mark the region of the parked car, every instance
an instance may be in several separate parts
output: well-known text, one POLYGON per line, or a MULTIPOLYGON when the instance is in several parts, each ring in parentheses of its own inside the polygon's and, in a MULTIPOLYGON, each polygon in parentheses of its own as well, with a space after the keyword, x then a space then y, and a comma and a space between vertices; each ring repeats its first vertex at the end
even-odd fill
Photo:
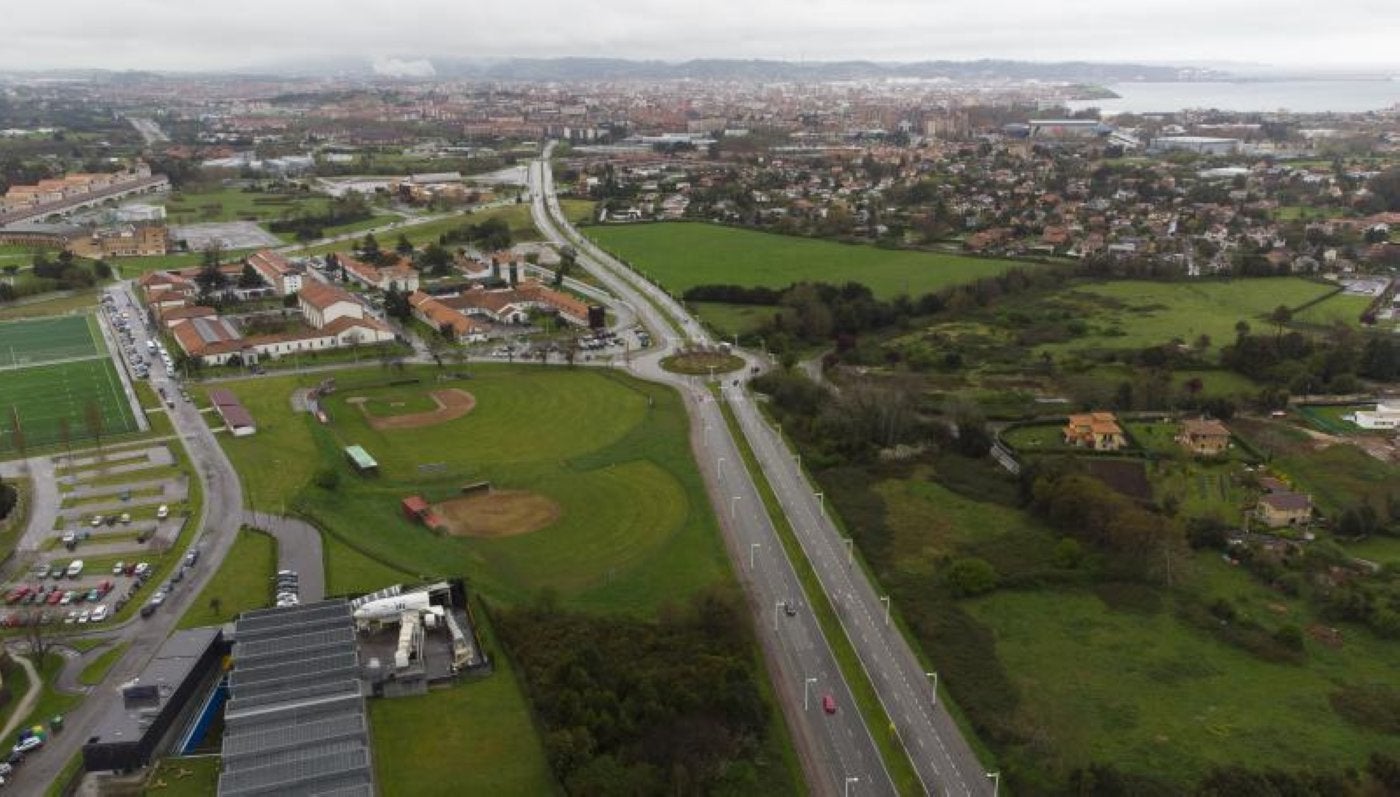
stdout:
POLYGON ((123 575, 127 565, 123 562, 119 561, 113 566, 112 573, 114 575, 123 575))
POLYGON ((43 746, 44 740, 40 735, 32 735, 19 741, 13 748, 13 752, 26 753, 43 746))
POLYGON ((92 611, 90 618, 90 622, 95 623, 105 621, 109 614, 108 606, 105 604, 101 604, 92 611))
POLYGON ((169 514, 169 509, 167 504, 161 504, 157 510, 156 516, 159 521, 167 518, 169 514))
POLYGON ((193 566, 197 561, 200 553, 198 549, 190 549, 185 556, 185 566, 193 566))

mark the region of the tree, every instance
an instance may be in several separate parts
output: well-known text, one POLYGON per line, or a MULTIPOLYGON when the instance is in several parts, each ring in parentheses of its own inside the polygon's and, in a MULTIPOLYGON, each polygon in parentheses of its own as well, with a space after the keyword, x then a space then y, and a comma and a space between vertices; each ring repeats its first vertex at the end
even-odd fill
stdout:
POLYGON ((957 597, 967 597, 986 593, 995 588, 998 579, 996 571, 991 564, 981 558, 969 557, 956 560, 949 566, 946 576, 948 585, 957 597))
POLYGON ((412 255, 414 251, 414 246, 404 233, 400 233, 395 248, 396 252, 404 257, 408 257, 412 255))
POLYGON ((1284 305, 1279 305, 1269 314, 1269 321, 1275 325, 1276 337, 1276 343, 1281 339, 1282 335, 1283 329, 1292 319, 1292 313, 1291 309, 1284 305))
POLYGON ((248 289, 260 287, 264 284, 261 276, 251 264, 245 263, 240 274, 238 281, 238 287, 248 289))
POLYGON ((368 260, 374 261, 379 259, 381 252, 379 244, 373 233, 367 233, 363 239, 360 246, 360 253, 368 260))
POLYGON ((104 423, 104 418, 101 405, 96 400, 88 400, 84 406, 84 422, 90 436, 94 439, 96 447, 101 451, 102 445, 102 435, 105 430, 104 423))
POLYGON ((11 406, 11 435, 14 448, 19 453, 21 457, 25 457, 26 447, 26 437, 21 422, 18 411, 17 406, 11 406))

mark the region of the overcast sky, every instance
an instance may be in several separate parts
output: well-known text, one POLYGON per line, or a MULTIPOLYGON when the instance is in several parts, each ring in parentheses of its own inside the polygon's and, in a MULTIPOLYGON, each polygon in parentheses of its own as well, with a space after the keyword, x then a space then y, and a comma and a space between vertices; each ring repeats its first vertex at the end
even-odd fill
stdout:
POLYGON ((4 46, 0 48, 0 69, 75 67, 213 70, 359 56, 366 61, 441 56, 478 57, 604 56, 674 60, 702 57, 897 61, 988 58, 1154 62, 1249 62, 1286 66, 1377 67, 1400 70, 1400 7, 1395 0, 1294 0, 1278 4, 1255 0, 623 0, 224 0, 5 0, 3 11, 4 46))

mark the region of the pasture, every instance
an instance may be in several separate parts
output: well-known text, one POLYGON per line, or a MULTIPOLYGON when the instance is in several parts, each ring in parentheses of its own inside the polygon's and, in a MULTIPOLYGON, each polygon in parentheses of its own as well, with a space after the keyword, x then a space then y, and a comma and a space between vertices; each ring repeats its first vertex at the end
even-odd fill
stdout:
POLYGON ((782 288, 795 282, 862 283, 883 299, 902 294, 914 296, 1001 273, 1020 264, 1010 261, 941 253, 881 249, 866 245, 852 245, 697 223, 664 223, 614 226, 591 226, 582 230, 597 243, 678 294, 696 285, 721 284, 782 288))
POLYGON ((105 436, 134 432, 138 429, 116 372, 89 316, 66 316, 0 324, 0 357, 6 364, 0 371, 0 451, 6 456, 18 454, 18 448, 53 445, 64 441, 64 420, 70 440, 83 441, 97 433, 105 436))
POLYGON ((1193 345, 1203 334, 1210 339, 1209 350, 1218 352, 1219 348, 1235 339, 1237 322, 1244 321, 1257 333, 1273 327, 1267 316, 1277 307, 1297 308, 1336 289, 1331 286, 1293 277, 1229 281, 1159 282, 1130 280, 1080 284, 1058 293, 1041 303, 1041 309, 1067 312, 1070 318, 1082 319, 1086 327, 1083 334, 1068 341, 1043 345, 1041 350, 1055 353, 1094 348, 1135 349, 1178 341, 1193 345))

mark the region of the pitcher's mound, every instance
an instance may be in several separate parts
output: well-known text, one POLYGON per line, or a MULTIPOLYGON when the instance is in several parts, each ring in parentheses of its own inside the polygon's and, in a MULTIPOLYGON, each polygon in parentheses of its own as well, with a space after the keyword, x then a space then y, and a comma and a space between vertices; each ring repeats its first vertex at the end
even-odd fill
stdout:
POLYGON ((433 510, 444 522, 446 530, 452 535, 490 538, 512 536, 536 531, 555 522, 562 514, 559 506, 549 498, 527 491, 502 490, 482 493, 452 499, 433 505, 433 510))
MULTIPOLYGON (((365 397, 353 397, 346 399, 347 403, 356 404, 365 416, 369 425, 376 430, 413 429, 436 425, 464 416, 474 409, 476 401, 472 394, 460 389, 453 388, 433 391, 428 394, 437 406, 434 411, 384 416, 373 416, 368 409, 365 397)), ((401 402, 390 406, 403 406, 401 402)))

